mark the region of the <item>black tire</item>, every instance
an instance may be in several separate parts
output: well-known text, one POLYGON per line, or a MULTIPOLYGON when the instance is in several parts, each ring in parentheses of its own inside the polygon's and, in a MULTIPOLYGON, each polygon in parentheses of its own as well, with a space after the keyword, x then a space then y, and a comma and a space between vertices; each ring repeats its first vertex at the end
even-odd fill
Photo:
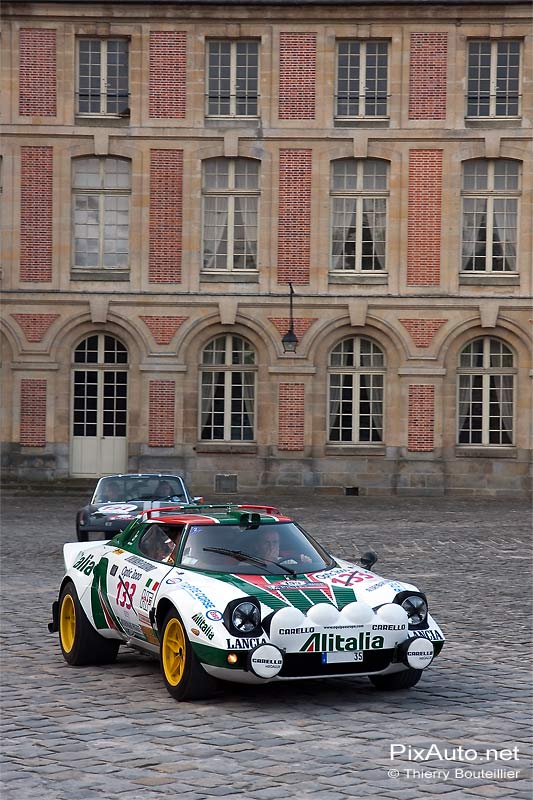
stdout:
POLYGON ((116 640, 104 638, 95 630, 89 621, 80 603, 73 583, 69 581, 62 590, 59 601, 59 639, 62 652, 67 663, 73 666, 108 664, 115 661, 120 643, 116 640))
POLYGON ((205 672, 193 650, 184 627, 182 620, 175 609, 171 609, 165 619, 162 627, 160 639, 160 662, 162 674, 167 690, 172 697, 179 701, 201 699, 206 698, 213 694, 217 684, 216 680, 205 672))
POLYGON ((395 691, 408 689, 416 685, 422 676, 424 671, 408 668, 400 672, 397 672, 386 675, 381 675, 369 676, 369 679, 376 688, 383 691, 395 691))

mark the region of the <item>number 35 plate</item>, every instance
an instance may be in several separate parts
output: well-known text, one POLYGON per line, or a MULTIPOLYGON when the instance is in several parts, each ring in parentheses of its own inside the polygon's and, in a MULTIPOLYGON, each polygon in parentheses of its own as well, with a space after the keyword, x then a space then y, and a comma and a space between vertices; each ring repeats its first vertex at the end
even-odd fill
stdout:
POLYGON ((334 663, 359 662, 363 662, 363 651, 344 651, 342 652, 332 652, 322 653, 322 663, 327 664, 334 663))

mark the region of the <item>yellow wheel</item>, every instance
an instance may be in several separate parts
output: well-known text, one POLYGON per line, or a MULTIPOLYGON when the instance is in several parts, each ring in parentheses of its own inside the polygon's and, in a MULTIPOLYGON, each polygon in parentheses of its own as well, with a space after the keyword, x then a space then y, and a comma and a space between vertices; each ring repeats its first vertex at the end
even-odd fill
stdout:
POLYGON ((160 659, 162 672, 167 690, 176 700, 189 700, 207 697, 213 692, 216 682, 204 669, 193 650, 187 635, 182 621, 175 609, 171 609, 165 619, 161 630, 160 659))
POLYGON ((166 680, 171 686, 176 687, 183 680, 187 660, 186 653, 186 645, 185 634, 181 622, 174 616, 166 626, 163 638, 161 651, 162 665, 166 680))
POLYGON ((74 600, 71 594, 64 595, 60 610, 59 628, 59 632, 62 648, 66 653, 70 653, 74 645, 76 629, 76 616, 74 600))
POLYGON ((63 656, 70 665, 75 666, 112 663, 118 654, 119 641, 102 637, 88 619, 79 601, 74 584, 70 581, 64 586, 59 599, 59 639, 63 656))

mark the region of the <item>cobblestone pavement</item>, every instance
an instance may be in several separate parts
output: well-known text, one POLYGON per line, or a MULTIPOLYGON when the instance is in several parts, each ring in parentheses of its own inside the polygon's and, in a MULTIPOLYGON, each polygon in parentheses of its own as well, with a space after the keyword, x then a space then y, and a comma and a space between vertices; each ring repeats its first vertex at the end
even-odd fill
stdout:
POLYGON ((529 668, 531 653, 531 517, 528 503, 490 500, 335 497, 321 494, 269 492, 246 500, 279 503, 334 553, 353 558, 370 545, 381 555, 375 571, 413 582, 428 593, 432 610, 449 638, 442 653, 414 690, 382 694, 362 678, 265 685, 259 688, 232 686, 212 701, 176 704, 165 691, 157 663, 124 648, 114 666, 71 669, 62 659, 56 635, 46 632, 51 608, 62 574, 61 543, 74 539, 74 514, 86 498, 67 497, 3 498, 1 551, 2 637, 2 800, 93 800, 154 800, 164 797, 187 800, 267 800, 283 797, 298 800, 344 800, 352 797, 411 798, 505 798, 523 800, 531 798, 531 702, 529 668))

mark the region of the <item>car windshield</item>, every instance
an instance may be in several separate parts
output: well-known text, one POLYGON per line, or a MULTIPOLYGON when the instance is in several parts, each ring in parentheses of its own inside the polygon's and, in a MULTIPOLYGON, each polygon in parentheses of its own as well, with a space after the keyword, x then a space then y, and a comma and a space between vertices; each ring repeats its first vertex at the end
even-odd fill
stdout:
POLYGON ((188 496, 182 481, 179 477, 162 475, 106 477, 100 480, 91 503, 96 504, 109 502, 144 501, 148 500, 153 501, 188 502, 188 496))
POLYGON ((253 574, 278 574, 314 572, 330 567, 333 563, 331 557, 298 526, 294 523, 264 523, 255 529, 247 528, 237 525, 189 525, 177 562, 189 568, 226 573, 253 574))

